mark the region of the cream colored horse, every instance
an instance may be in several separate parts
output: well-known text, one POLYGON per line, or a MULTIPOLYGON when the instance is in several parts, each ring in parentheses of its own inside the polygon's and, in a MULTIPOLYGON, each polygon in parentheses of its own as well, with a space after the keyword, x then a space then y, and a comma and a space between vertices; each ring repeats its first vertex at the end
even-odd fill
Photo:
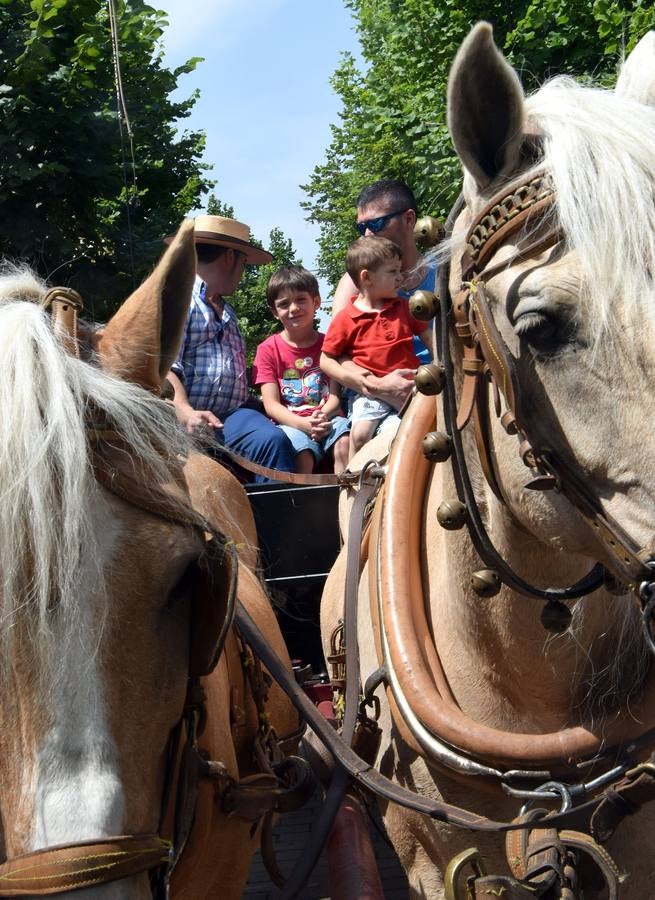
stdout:
MULTIPOLYGON (((467 227, 493 194, 533 166, 551 173, 557 193, 556 216, 564 231, 564 242, 524 260, 509 259, 517 252, 517 239, 495 252, 489 266, 508 260, 486 284, 494 321, 514 357, 532 434, 574 462, 603 507, 641 547, 651 548, 655 526, 655 353, 655 151, 655 41, 647 36, 624 66, 615 92, 584 88, 558 78, 526 100, 516 75, 495 48, 489 25, 476 26, 456 57, 449 84, 449 124, 463 166, 465 207, 456 224, 452 245, 451 293, 460 290, 459 262, 467 227), (541 136, 540 159, 526 158, 524 135, 541 136)), ((640 612, 633 595, 618 597, 601 590, 569 604, 573 612, 572 626, 562 635, 548 635, 539 621, 543 603, 503 588, 494 599, 481 600, 469 587, 469 578, 482 565, 466 530, 441 530, 435 513, 442 500, 457 497, 449 462, 432 468, 424 496, 414 497, 409 486, 405 501, 420 526, 421 559, 414 576, 421 580, 427 620, 444 670, 444 691, 475 723, 511 733, 542 734, 581 724, 602 737, 618 716, 645 732, 655 721, 631 721, 631 703, 639 701, 651 663, 640 630, 640 612)), ((526 490, 530 474, 519 457, 517 440, 503 431, 492 413, 498 472, 506 507, 497 499, 484 478, 470 434, 464 434, 468 465, 483 518, 499 552, 520 576, 541 587, 567 586, 581 578, 598 559, 612 569, 612 561, 591 526, 559 492, 526 490)), ((471 834, 389 804, 384 811, 385 824, 417 897, 443 898, 443 870, 456 852, 476 845, 490 873, 507 872, 502 837, 471 834)), ((404 740, 382 696, 383 738, 377 761, 383 772, 419 794, 436 797, 497 820, 515 818, 522 801, 430 764, 404 740)), ((648 807, 623 822, 607 846, 627 878, 621 897, 655 898, 655 807, 648 807)), ((370 563, 361 578, 359 621, 363 680, 380 666, 370 625, 370 563)), ((345 560, 339 560, 328 581, 322 612, 324 634, 328 635, 341 610, 345 560)), ((412 536, 400 535, 395 555, 402 557, 412 536)), ((462 352, 454 349, 456 368, 462 352)))
MULTIPOLYGON (((44 848, 120 835, 156 834, 160 829, 167 740, 182 712, 188 675, 191 589, 188 574, 202 556, 206 542, 202 529, 182 525, 185 514, 200 516, 242 549, 238 593, 281 656, 287 655, 269 603, 250 568, 255 562, 256 533, 246 497, 232 476, 189 444, 176 425, 168 404, 155 398, 180 342, 194 274, 193 225, 186 222, 157 268, 104 329, 92 336, 96 366, 69 355, 52 333, 47 314, 38 306, 45 289, 30 273, 7 272, 0 282, 0 559, 0 796, 5 858, 9 859, 44 848), (126 465, 135 465, 145 486, 142 497, 109 493, 94 477, 92 448, 104 429, 117 436, 126 465), (159 514, 155 488, 168 484, 177 478, 177 518, 159 514)), ((201 784, 194 833, 173 878, 173 898, 239 898, 259 836, 248 821, 223 815, 211 784, 201 784)), ((236 779, 252 772, 252 740, 258 717, 246 689, 233 634, 218 665, 207 680, 209 724, 199 744, 236 779)), ((108 884, 65 894, 91 900, 144 900, 151 894, 146 872, 108 884)), ((269 713, 281 736, 299 724, 283 696, 273 686, 269 713)), ((0 889, 9 884, 0 866, 0 889)), ((224 596, 209 599, 220 606, 224 596)))

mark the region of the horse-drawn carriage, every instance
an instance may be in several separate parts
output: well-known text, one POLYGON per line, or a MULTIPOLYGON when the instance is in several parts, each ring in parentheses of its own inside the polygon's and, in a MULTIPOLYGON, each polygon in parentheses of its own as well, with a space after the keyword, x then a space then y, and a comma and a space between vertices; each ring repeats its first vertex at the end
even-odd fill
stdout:
POLYGON ((436 314, 436 362, 422 376, 392 447, 364 450, 358 488, 350 487, 353 514, 341 522, 346 543, 327 581, 321 612, 325 643, 345 619, 342 737, 322 722, 296 681, 269 601, 254 574, 256 535, 250 508, 237 482, 183 437, 156 393, 178 346, 194 269, 192 227, 185 223, 153 274, 103 330, 84 329, 76 320, 74 298, 21 274, 0 283, 0 474, 1 808, 5 862, 0 865, 0 896, 59 894, 122 899, 239 897, 254 846, 268 834, 272 817, 312 791, 306 768, 295 754, 305 718, 336 762, 331 786, 352 783, 380 798, 385 824, 417 897, 655 897, 652 817, 655 729, 651 623, 654 599, 652 531, 655 450, 649 428, 654 393, 655 153, 655 57, 652 36, 641 42, 611 93, 555 80, 528 100, 482 24, 468 38, 455 60, 449 88, 449 125, 465 171, 463 200, 453 214, 438 304, 424 298, 422 314, 436 314))

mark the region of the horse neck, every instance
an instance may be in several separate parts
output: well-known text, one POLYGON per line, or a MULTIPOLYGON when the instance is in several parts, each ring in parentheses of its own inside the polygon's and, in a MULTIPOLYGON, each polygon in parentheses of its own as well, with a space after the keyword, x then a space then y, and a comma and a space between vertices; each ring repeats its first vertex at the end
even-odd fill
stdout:
MULTIPOLYGON (((603 590, 574 603, 573 628, 562 636, 548 633, 539 620, 544 601, 524 596, 505 588, 493 599, 479 599, 469 587, 470 575, 483 566, 466 529, 448 532, 438 528, 436 535, 430 532, 426 544, 430 612, 435 639, 452 692, 464 710, 480 720, 504 727, 559 728, 573 718, 591 720, 608 706, 620 705, 641 684, 640 653, 626 654, 635 671, 627 672, 618 647, 637 644, 628 599, 612 597, 603 590)), ((549 546, 521 527, 510 511, 495 497, 484 480, 476 460, 469 454, 473 483, 493 541, 502 558, 523 578, 537 586, 563 586, 579 580, 591 566, 592 561, 549 546)), ((432 528, 440 500, 457 496, 449 466, 440 466, 434 471, 427 510, 428 528, 432 528)))

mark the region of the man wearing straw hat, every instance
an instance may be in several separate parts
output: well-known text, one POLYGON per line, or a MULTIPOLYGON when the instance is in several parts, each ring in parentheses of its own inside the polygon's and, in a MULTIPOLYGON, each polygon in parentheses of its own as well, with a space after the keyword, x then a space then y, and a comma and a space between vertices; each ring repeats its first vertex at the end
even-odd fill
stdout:
POLYGON ((244 340, 239 328, 235 310, 225 299, 235 291, 241 279, 245 264, 265 264, 272 260, 271 254, 252 245, 248 226, 235 220, 218 216, 202 215, 195 219, 197 271, 181 349, 168 377, 174 389, 173 401, 178 419, 188 432, 212 428, 217 442, 260 465, 289 472, 294 472, 294 451, 286 434, 249 403, 244 340))

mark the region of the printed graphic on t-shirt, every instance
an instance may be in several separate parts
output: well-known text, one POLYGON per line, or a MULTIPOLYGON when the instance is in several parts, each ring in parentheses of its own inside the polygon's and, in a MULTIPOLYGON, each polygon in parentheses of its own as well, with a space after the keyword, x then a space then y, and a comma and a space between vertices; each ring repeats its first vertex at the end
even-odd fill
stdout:
POLYGON ((281 399, 282 403, 296 412, 307 409, 314 409, 321 405, 329 395, 329 388, 326 377, 320 368, 316 367, 313 358, 309 357, 295 359, 295 368, 288 368, 283 372, 280 385, 281 399))

